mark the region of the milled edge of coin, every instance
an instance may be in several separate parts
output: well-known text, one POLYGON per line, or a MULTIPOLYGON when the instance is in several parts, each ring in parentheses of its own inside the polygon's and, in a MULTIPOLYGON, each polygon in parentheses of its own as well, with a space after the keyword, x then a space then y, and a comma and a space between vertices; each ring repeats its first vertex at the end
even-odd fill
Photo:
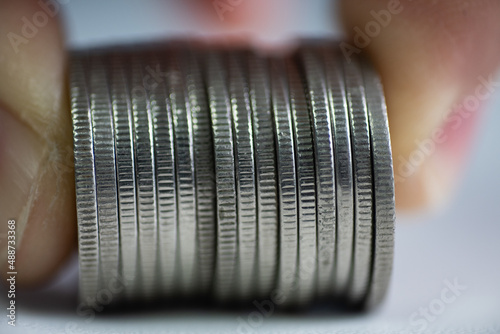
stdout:
POLYGON ((216 231, 215 222, 216 201, 215 196, 214 162, 213 141, 211 130, 210 113, 207 101, 207 96, 204 85, 201 69, 199 55, 196 50, 190 49, 186 57, 186 63, 187 73, 186 82, 191 109, 193 126, 196 178, 197 211, 198 233, 197 237, 198 245, 199 268, 200 280, 200 292, 204 293, 208 293, 213 283, 213 279, 215 260, 215 235, 216 231))
POLYGON ((158 235, 159 288, 163 296, 171 297, 176 293, 177 237, 177 198, 173 118, 166 82, 168 74, 161 58, 168 56, 160 50, 147 53, 146 71, 150 73, 153 80, 148 90, 151 108, 153 126, 154 152, 156 171, 156 176, 158 235))
POLYGON ((166 68, 169 74, 167 80, 173 117, 174 133, 177 190, 178 238, 177 250, 178 254, 178 281, 182 294, 191 295, 197 285, 198 276, 197 271, 198 267, 197 245, 196 238, 197 234, 196 199, 196 176, 194 156, 192 117, 185 84, 185 67, 183 63, 181 46, 174 46, 169 49, 166 68))
POLYGON ((115 141, 112 110, 111 106, 107 67, 105 63, 104 55, 97 53, 91 53, 89 66, 90 82, 89 92, 94 144, 94 162, 96 182, 96 194, 98 214, 100 263, 101 281, 100 285, 103 289, 113 283, 118 277, 120 251, 118 217, 117 179, 115 157, 115 141))
POLYGON ((94 160, 92 121, 88 91, 87 78, 87 54, 82 52, 72 52, 70 60, 70 79, 71 111, 72 115, 75 171, 76 207, 77 211, 79 258, 79 297, 82 302, 87 302, 89 298, 94 298, 99 288, 99 238, 94 160))
POLYGON ((295 152, 293 139, 292 118, 289 102, 285 68, 283 61, 279 59, 270 59, 271 81, 272 110, 277 156, 278 182, 279 210, 279 256, 276 292, 283 298, 279 301, 286 305, 293 305, 293 296, 297 273, 298 247, 297 195, 297 186, 295 152))
POLYGON ((341 296, 347 287, 352 256, 352 245, 354 217, 353 218, 354 203, 353 172, 352 163, 351 138, 346 95, 343 76, 343 70, 339 60, 339 55, 331 48, 322 48, 322 55, 326 78, 327 90, 332 116, 332 123, 333 129, 336 184, 337 205, 336 206, 336 242, 334 272, 334 277, 332 283, 333 291, 333 295, 337 297, 341 296))
POLYGON ((119 220, 120 249, 121 271, 126 297, 130 300, 137 297, 137 268, 138 246, 137 212, 135 176, 134 146, 132 116, 128 83, 125 72, 126 56, 121 54, 112 53, 109 59, 111 87, 111 97, 115 136, 116 168, 117 175, 119 220))
POLYGON ((255 173, 255 168, 253 134, 250 105, 246 77, 242 65, 242 54, 236 50, 227 54, 228 74, 228 80, 232 114, 232 121, 235 150, 235 171, 236 181, 238 232, 237 271, 235 292, 241 300, 249 300, 255 293, 255 267, 257 244, 257 225, 255 173))
POLYGON ((257 241, 257 293, 260 298, 269 297, 275 283, 278 260, 278 200, 275 140, 272 123, 270 84, 269 64, 267 59, 250 52, 247 55, 247 73, 249 80, 249 90, 252 113, 254 144, 256 168, 258 240, 257 241))
POLYGON ((315 154, 317 194, 317 232, 318 238, 317 245, 318 249, 317 254, 318 262, 317 296, 324 296, 331 293, 333 276, 336 239, 336 205, 335 166, 332 117, 328 98, 324 73, 324 66, 322 66, 316 49, 304 48, 301 52, 302 68, 306 82, 312 116, 312 125, 315 154))
POLYGON ((296 163, 298 224, 298 251, 297 284, 294 297, 296 303, 301 306, 311 301, 315 294, 315 287, 317 279, 317 222, 316 199, 316 180, 315 159, 309 107, 305 94, 305 87, 295 58, 287 57, 285 61, 288 80, 289 102, 292 118, 292 124, 296 163))
POLYGON ((147 91, 144 85, 143 64, 141 60, 142 54, 134 52, 131 56, 131 90, 134 132, 135 165, 136 169, 137 215, 139 231, 139 264, 141 296, 145 299, 152 299, 155 295, 157 284, 157 274, 158 236, 156 185, 154 148, 153 125, 151 110, 147 91))
POLYGON ((378 76, 373 67, 366 60, 361 64, 365 85, 365 90, 367 102, 372 144, 374 187, 374 234, 373 257, 371 271, 371 279, 365 306, 366 308, 374 307, 381 303, 387 293, 392 271, 394 252, 395 201, 393 164, 386 105, 382 85, 378 76))
POLYGON ((237 238, 237 205, 235 183, 235 160, 231 113, 231 108, 227 83, 226 74, 219 51, 206 51, 206 62, 204 68, 206 72, 206 84, 212 123, 212 135, 214 148, 216 180, 217 216, 217 242, 215 272, 213 293, 219 301, 226 301, 232 298, 236 266, 237 238))
POLYGON ((351 129, 351 142, 353 154, 354 196, 354 242, 352 266, 350 281, 347 292, 348 302, 357 305, 363 301, 366 295, 370 281, 370 272, 372 256, 373 202, 373 187, 371 142, 365 91, 363 79, 359 62, 354 58, 349 61, 342 57, 342 64, 344 68, 344 74, 346 91, 351 129))

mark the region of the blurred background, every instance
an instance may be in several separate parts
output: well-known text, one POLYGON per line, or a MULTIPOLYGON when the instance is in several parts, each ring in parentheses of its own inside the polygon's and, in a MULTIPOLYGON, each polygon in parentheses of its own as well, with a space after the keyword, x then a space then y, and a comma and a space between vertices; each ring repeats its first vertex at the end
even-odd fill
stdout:
MULTIPOLYGON (((248 323, 254 309, 244 310, 236 313, 202 308, 175 310, 152 310, 122 314, 99 315, 91 321, 77 313, 76 304, 78 271, 76 257, 50 286, 35 292, 21 292, 17 299, 18 309, 17 328, 8 327, 4 318, 0 323, 0 333, 208 333, 212 332, 275 333, 322 333, 338 331, 344 333, 455 333, 459 332, 500 333, 500 195, 500 156, 498 148, 500 141, 500 91, 485 103, 470 158, 462 170, 461 181, 452 197, 440 207, 429 212, 397 213, 395 261, 392 283, 387 300, 378 311, 367 314, 346 314, 332 313, 317 307, 303 314, 274 314, 250 327, 241 325, 242 321, 248 323)), ((335 1, 319 0, 310 1, 288 0, 267 1, 261 0, 234 0, 232 10, 221 13, 216 11, 213 1, 172 1, 92 0, 82 1, 60 0, 64 13, 68 42, 71 47, 84 47, 170 38, 216 35, 229 32, 239 33, 265 45, 276 45, 298 37, 319 37, 342 38, 335 1), (257 14, 255 6, 266 8, 257 14)), ((5 300, 1 298, 2 308, 6 307, 5 300)))

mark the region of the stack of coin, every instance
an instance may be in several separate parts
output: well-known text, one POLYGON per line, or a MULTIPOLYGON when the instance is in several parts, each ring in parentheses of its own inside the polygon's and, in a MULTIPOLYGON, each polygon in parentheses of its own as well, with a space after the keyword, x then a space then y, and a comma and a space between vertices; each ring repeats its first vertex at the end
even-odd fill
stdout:
POLYGON ((242 302, 279 295, 279 305, 300 306, 317 299, 341 300, 351 305, 367 308, 377 305, 386 293, 392 268, 394 228, 394 185, 388 123, 382 87, 375 72, 366 60, 341 56, 335 43, 327 41, 302 46, 289 54, 277 56, 263 55, 251 50, 178 43, 76 52, 72 54, 70 87, 74 134, 74 150, 79 240, 80 292, 83 302, 105 292, 106 299, 127 300, 207 296, 222 302, 242 302))

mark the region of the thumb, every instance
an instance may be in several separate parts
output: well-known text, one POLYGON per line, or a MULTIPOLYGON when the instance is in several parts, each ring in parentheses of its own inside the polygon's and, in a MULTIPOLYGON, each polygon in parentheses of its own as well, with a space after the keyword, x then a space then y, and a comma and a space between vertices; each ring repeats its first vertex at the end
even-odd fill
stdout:
POLYGON ((500 2, 493 0, 475 0, 471 1, 449 0, 438 1, 428 0, 413 1, 409 0, 346 0, 341 2, 341 10, 346 30, 350 36, 342 51, 346 56, 363 51, 368 52, 381 74, 386 94, 392 138, 397 203, 399 208, 414 208, 436 203, 450 192, 468 150, 474 122, 478 114, 477 109, 499 84, 491 81, 491 72, 495 70, 500 60, 500 2))
POLYGON ((0 114, 0 248, 3 264, 6 257, 8 220, 15 220, 16 263, 14 270, 18 272, 17 283, 27 285, 38 283, 51 276, 68 255, 75 243, 74 185, 72 167, 72 151, 71 122, 65 90, 66 57, 58 14, 60 9, 57 1, 22 0, 22 1, 0 1, 0 114))

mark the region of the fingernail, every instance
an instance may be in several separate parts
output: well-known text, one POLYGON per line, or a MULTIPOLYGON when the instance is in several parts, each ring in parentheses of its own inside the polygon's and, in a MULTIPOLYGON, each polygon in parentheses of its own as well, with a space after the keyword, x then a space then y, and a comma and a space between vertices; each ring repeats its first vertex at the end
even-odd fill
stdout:
POLYGON ((37 177, 41 159, 44 149, 42 142, 29 127, 23 124, 1 105, 0 107, 0 236, 3 240, 0 243, 2 250, 2 255, 5 250, 6 241, 7 224, 8 220, 15 220, 15 225, 16 249, 21 243, 31 205, 31 200, 33 196, 35 182, 37 177))
POLYGON ((404 162, 404 168, 399 171, 395 170, 397 180, 396 185, 397 199, 399 199, 398 206, 404 209, 409 209, 425 207, 431 209, 441 207, 448 201, 454 199, 452 195, 455 191, 465 167, 467 166, 467 160, 473 144, 473 140, 481 113, 481 104, 471 108, 467 108, 461 103, 446 117, 441 126, 433 131, 430 137, 416 142, 416 148, 404 162))
POLYGON ((453 164, 463 161, 463 157, 469 152, 472 144, 472 138, 473 138, 477 128, 478 122, 482 113, 482 106, 479 104, 471 108, 466 107, 462 104, 457 107, 448 115, 442 128, 443 130, 443 136, 445 139, 442 144, 438 146, 439 151, 439 155, 448 161, 453 164))
POLYGON ((458 184, 467 165, 467 160, 472 149, 473 143, 473 139, 476 133, 481 114, 481 105, 478 105, 473 108, 466 108, 462 105, 453 110, 447 118, 442 128, 443 132, 443 142, 437 145, 436 153, 432 158, 431 164, 436 169, 436 175, 440 175, 441 192, 440 196, 435 201, 443 203, 444 198, 453 198, 447 195, 454 193, 458 184))

